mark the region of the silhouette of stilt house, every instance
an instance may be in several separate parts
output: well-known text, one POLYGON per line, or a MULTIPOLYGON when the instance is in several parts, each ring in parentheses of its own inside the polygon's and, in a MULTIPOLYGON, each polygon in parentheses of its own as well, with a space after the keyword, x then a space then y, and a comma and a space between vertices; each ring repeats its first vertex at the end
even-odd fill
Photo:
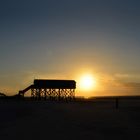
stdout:
POLYGON ((35 79, 33 84, 23 90, 21 90, 19 91, 19 95, 24 97, 24 95, 27 91, 31 90, 31 97, 37 99, 42 99, 40 98, 49 99, 59 99, 57 100, 64 99, 74 99, 75 97, 76 82, 73 80, 57 80, 35 79))

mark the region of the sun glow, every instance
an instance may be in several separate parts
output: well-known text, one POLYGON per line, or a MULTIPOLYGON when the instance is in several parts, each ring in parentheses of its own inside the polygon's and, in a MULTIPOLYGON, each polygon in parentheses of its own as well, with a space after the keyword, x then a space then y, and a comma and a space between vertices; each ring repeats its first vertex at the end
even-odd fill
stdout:
POLYGON ((96 86, 96 79, 91 75, 84 75, 80 78, 79 83, 79 87, 82 91, 83 90, 89 91, 90 89, 90 91, 94 89, 96 86))

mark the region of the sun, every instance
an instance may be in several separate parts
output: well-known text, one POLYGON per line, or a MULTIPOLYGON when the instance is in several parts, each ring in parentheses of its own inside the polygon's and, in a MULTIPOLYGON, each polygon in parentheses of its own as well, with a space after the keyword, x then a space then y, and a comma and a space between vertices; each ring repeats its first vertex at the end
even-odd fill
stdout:
POLYGON ((94 77, 92 75, 88 74, 86 75, 81 76, 80 80, 79 81, 79 86, 81 90, 89 90, 87 91, 92 90, 94 89, 96 85, 96 81, 94 77))

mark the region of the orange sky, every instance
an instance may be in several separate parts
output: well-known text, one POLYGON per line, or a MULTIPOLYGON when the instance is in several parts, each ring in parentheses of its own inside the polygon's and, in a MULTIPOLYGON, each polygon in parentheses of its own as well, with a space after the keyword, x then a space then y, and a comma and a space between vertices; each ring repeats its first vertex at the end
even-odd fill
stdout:
POLYGON ((139 9, 140 2, 137 0, 126 2, 121 0, 113 1, 81 0, 58 1, 44 0, 34 1, 20 0, 22 1, 15 0, 15 2, 11 1, 7 2, 3 1, 0 6, 1 13, 0 32, 0 92, 4 92, 8 95, 12 95, 32 84, 35 78, 63 79, 73 79, 78 82, 80 77, 83 75, 90 74, 97 79, 97 87, 90 91, 80 91, 77 88, 76 93, 79 96, 93 96, 116 95, 140 95, 140 54, 139 56, 140 48, 140 7, 139 9))

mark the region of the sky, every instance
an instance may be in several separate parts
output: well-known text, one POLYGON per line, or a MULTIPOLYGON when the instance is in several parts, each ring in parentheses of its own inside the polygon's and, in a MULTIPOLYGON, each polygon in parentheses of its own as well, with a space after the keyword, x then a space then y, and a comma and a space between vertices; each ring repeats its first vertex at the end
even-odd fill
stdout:
POLYGON ((77 80, 81 75, 90 74, 94 76, 96 80, 97 86, 93 91, 89 93, 85 91, 83 92, 77 91, 77 96, 96 96, 119 95, 140 95, 140 54, 139 56, 140 48, 140 2, 137 0, 11 0, 1 0, 0 3, 0 91, 10 95, 17 93, 22 89, 33 83, 34 78, 64 79, 73 79, 77 80))

